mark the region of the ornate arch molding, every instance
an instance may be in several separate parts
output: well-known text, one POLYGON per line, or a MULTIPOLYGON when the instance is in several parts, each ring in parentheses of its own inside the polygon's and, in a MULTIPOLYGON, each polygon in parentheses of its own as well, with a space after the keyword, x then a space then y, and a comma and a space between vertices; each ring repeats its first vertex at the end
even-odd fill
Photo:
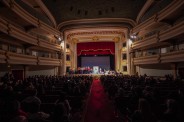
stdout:
POLYGON ((155 0, 147 0, 146 2, 139 13, 136 19, 136 22, 139 23, 139 21, 141 18, 151 6, 151 4, 152 6, 155 0))
POLYGON ((130 19, 124 18, 102 18, 98 19, 86 19, 74 20, 63 22, 58 25, 58 29, 62 32, 64 32, 66 30, 74 28, 79 28, 100 27, 98 26, 105 27, 103 26, 108 27, 119 27, 128 28, 129 30, 135 26, 136 24, 136 22, 130 19))
MULTIPOLYGON (((69 29, 65 31, 64 32, 63 34, 65 39, 67 40, 71 40, 73 37, 73 39, 77 38, 81 38, 79 37, 85 35, 85 37, 91 37, 95 38, 97 35, 97 39, 99 35, 100 37, 100 38, 107 35, 110 37, 108 38, 117 37, 126 38, 128 33, 129 33, 129 29, 124 27, 125 28, 119 27, 95 27, 91 28, 81 28, 69 29)), ((78 40, 74 40, 72 41, 77 41, 78 43, 78 40)), ((98 38, 96 41, 99 41, 98 38)), ((111 40, 114 41, 116 40, 111 40)), ((93 40, 95 41, 95 39, 93 40)))
POLYGON ((53 24, 55 28, 56 26, 57 28, 57 24, 55 19, 52 14, 42 1, 43 0, 35 0, 35 1, 40 7, 46 15, 47 17, 48 15, 48 17, 53 24))

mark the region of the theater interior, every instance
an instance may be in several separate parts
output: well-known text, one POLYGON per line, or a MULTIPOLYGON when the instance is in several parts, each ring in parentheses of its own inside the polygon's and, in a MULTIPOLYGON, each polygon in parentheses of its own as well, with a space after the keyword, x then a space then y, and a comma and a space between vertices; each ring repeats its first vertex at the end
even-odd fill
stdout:
POLYGON ((0 0, 0 122, 184 122, 184 0, 78 0, 0 0))

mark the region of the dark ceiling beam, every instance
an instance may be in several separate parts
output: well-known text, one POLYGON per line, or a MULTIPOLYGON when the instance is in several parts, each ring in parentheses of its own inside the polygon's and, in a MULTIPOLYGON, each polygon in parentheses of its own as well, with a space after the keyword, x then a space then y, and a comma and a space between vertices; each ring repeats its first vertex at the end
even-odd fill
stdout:
POLYGON ((57 25, 56 21, 54 17, 50 11, 42 1, 43 0, 35 0, 35 1, 43 12, 53 24, 56 29, 57 25))
POLYGON ((131 29, 132 28, 135 26, 135 22, 134 21, 130 19, 120 18, 102 18, 100 19, 86 19, 76 20, 64 22, 58 25, 58 29, 62 32, 65 30, 72 28, 88 27, 94 27, 92 28, 97 27, 95 28, 104 27, 119 27, 131 29))
POLYGON ((146 2, 139 13, 136 19, 137 24, 141 18, 152 5, 153 4, 155 0, 147 0, 146 2))
POLYGON ((174 20, 168 19, 164 19, 159 22, 164 23, 170 26, 174 26, 172 25, 176 22, 174 20))
POLYGON ((26 32, 29 32, 34 29, 37 28, 36 26, 32 25, 27 25, 29 26, 25 26, 24 28, 26 32))

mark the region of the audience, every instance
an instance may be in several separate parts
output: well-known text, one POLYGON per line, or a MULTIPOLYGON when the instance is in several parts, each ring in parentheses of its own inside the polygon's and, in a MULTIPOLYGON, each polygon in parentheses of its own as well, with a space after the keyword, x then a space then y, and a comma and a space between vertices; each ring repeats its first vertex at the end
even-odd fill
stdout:
POLYGON ((79 75, 75 76, 31 76, 27 78, 23 81, 19 80, 14 80, 12 75, 5 74, 5 78, 2 78, 2 82, 0 84, 0 122, 49 122, 62 122, 60 121, 69 122, 77 122, 72 117, 73 114, 76 118, 81 118, 81 114, 83 106, 82 102, 89 90, 90 86, 92 82, 92 76, 83 76, 79 75), (79 106, 76 107, 74 103, 78 103, 80 102, 79 106), (54 100, 55 98, 55 102, 50 102, 54 100), (75 116, 77 115, 80 117, 75 116))
MULTIPOLYGON (((0 84, 0 122, 35 122, 39 121, 46 122, 44 121, 55 122, 79 122, 81 118, 81 113, 84 107, 83 101, 86 99, 86 95, 89 91, 93 78, 92 76, 84 76, 80 75, 72 76, 31 76, 23 80, 16 81, 11 74, 6 74, 1 83, 0 84)), ((100 78, 105 90, 109 96, 109 99, 115 104, 116 110, 117 115, 123 117, 123 120, 129 122, 184 122, 184 109, 184 83, 178 79, 174 80, 171 75, 166 75, 164 79, 149 77, 146 75, 142 76, 116 75, 102 75, 100 78)))
POLYGON ((101 81, 108 95, 111 100, 115 104, 116 110, 115 112, 116 116, 121 116, 121 117, 123 121, 132 122, 183 122, 184 120, 184 97, 183 92, 184 84, 182 80, 176 79, 175 81, 171 75, 166 75, 165 78, 161 78, 157 77, 157 78, 146 76, 148 75, 141 76, 135 75, 137 76, 121 75, 103 75, 105 76, 101 76, 101 81), (167 101, 167 103, 164 102, 167 101), (118 113, 119 115, 116 114, 118 113))

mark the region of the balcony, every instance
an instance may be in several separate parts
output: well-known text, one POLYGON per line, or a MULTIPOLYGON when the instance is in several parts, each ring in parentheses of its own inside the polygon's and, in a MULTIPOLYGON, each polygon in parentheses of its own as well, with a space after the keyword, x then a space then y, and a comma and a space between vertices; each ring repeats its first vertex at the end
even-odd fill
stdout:
POLYGON ((133 59, 134 65, 147 64, 154 64, 159 63, 159 55, 150 55, 152 56, 147 56, 136 58, 133 59))
POLYGON ((175 51, 167 53, 161 54, 161 59, 160 57, 161 63, 174 62, 180 62, 184 61, 184 50, 178 50, 180 51, 175 51))
POLYGON ((131 47, 133 50, 138 49, 142 49, 140 48, 144 49, 148 48, 157 47, 166 46, 170 44, 166 42, 166 40, 174 38, 178 36, 180 36, 184 34, 184 21, 183 21, 179 23, 167 29, 168 30, 160 31, 160 32, 150 36, 144 38, 144 39, 137 41, 134 42, 134 44, 133 42, 131 47))
POLYGON ((39 57, 30 55, 20 54, 12 52, 8 52, 3 50, 0 50, 0 63, 18 64, 23 65, 46 65, 55 66, 59 66, 63 63, 61 63, 61 59, 57 59, 44 57, 39 57))
POLYGON ((127 65, 127 60, 122 60, 121 63, 123 65, 127 65))
POLYGON ((133 28, 132 33, 137 33, 142 30, 145 29, 151 28, 157 25, 159 25, 159 22, 162 22, 164 20, 168 20, 173 18, 177 18, 178 17, 176 13, 181 13, 183 12, 183 8, 182 10, 184 3, 184 1, 182 0, 173 0, 169 5, 160 11, 156 13, 151 17, 138 25, 133 28))
POLYGON ((135 41, 132 45, 132 47, 131 45, 132 49, 139 49, 140 48, 149 46, 157 43, 158 41, 158 36, 159 35, 155 34, 151 36, 139 41, 135 41))
POLYGON ((28 12, 22 8, 19 4, 14 1, 13 2, 9 0, 3 0, 3 1, 5 4, 7 6, 18 15, 25 20, 36 27, 40 27, 41 29, 46 30, 46 31, 51 33, 55 35, 60 35, 60 32, 54 28, 48 25, 40 20, 33 16, 28 12))
POLYGON ((43 57, 38 57, 38 65, 47 65, 60 66, 61 64, 61 60, 59 59, 55 59, 43 57))
POLYGON ((160 43, 161 41, 165 41, 165 40, 173 38, 180 35, 184 34, 184 30, 183 32, 184 28, 184 21, 181 22, 168 29, 164 31, 162 31, 159 33, 159 37, 160 41, 159 39, 160 43))
POLYGON ((6 58, 5 51, 1 50, 0 51, 0 63, 6 63, 6 58))
POLYGON ((34 45, 38 45, 38 46, 53 50, 58 51, 62 50, 61 49, 60 45, 58 44, 54 44, 50 42, 36 37, 28 33, 27 33, 21 29, 13 25, 12 25, 6 21, 1 18, 0 19, 0 31, 1 31, 15 38, 27 43, 34 45))
POLYGON ((7 52, 6 54, 7 58, 7 62, 10 64, 20 64, 33 65, 37 65, 37 57, 29 55, 20 54, 11 52, 7 52))

